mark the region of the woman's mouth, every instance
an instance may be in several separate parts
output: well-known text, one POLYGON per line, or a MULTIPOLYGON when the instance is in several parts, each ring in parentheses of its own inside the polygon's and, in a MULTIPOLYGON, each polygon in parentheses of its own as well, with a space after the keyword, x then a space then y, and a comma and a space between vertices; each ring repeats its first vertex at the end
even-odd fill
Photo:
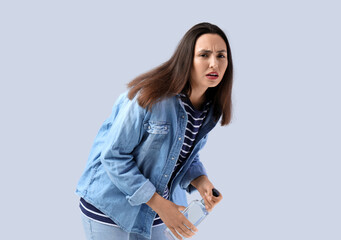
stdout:
POLYGON ((217 72, 211 72, 206 75, 207 78, 212 80, 217 79, 219 75, 218 74, 217 72))

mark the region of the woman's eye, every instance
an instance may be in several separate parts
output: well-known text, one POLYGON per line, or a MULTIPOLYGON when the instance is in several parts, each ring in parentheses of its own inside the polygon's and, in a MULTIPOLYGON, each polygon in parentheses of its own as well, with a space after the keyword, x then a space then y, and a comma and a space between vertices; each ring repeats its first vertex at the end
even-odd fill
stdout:
POLYGON ((206 55, 208 54, 202 54, 199 56, 204 57, 208 56, 206 55))
POLYGON ((219 58, 225 58, 225 56, 223 55, 219 55, 219 58))

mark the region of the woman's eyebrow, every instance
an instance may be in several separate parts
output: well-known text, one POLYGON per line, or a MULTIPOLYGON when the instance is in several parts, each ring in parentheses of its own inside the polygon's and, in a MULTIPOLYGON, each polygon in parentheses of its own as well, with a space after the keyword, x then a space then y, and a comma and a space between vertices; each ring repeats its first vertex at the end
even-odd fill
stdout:
MULTIPOLYGON (((197 52, 211 53, 213 52, 210 50, 204 49, 202 49, 197 52)), ((227 51, 223 49, 223 50, 216 51, 219 53, 223 52, 227 52, 227 51)))

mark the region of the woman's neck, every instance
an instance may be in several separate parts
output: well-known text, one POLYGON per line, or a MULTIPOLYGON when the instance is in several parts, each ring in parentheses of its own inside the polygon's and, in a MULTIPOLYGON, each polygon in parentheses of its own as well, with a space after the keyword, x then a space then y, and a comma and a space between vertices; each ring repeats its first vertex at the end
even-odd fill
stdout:
POLYGON ((201 110, 203 102, 204 103, 206 99, 206 97, 205 92, 201 93, 200 92, 196 92, 192 91, 191 96, 190 94, 189 98, 192 104, 196 109, 197 110, 201 110))

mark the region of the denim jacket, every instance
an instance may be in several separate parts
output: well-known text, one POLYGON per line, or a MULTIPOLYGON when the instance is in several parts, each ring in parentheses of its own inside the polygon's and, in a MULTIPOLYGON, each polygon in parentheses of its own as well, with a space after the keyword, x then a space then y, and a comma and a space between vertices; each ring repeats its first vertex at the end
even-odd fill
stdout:
MULTIPOLYGON (((138 93, 131 101, 127 96, 128 90, 119 96, 113 106, 111 115, 106 119, 100 128, 92 146, 85 169, 77 185, 76 193, 108 216, 125 231, 138 233, 150 239, 152 225, 156 212, 146 204, 156 192, 162 195, 171 176, 183 143, 187 121, 187 115, 179 94, 165 99, 155 104, 150 111, 140 106, 137 101, 138 93)), ((208 133, 215 127, 216 123, 213 119, 213 107, 211 107, 197 135, 192 152, 173 180, 170 189, 170 200, 179 205, 187 206, 186 194, 185 189, 189 194, 196 189, 189 183, 200 175, 207 175, 204 167, 199 158, 199 151, 206 143, 208 133)))

